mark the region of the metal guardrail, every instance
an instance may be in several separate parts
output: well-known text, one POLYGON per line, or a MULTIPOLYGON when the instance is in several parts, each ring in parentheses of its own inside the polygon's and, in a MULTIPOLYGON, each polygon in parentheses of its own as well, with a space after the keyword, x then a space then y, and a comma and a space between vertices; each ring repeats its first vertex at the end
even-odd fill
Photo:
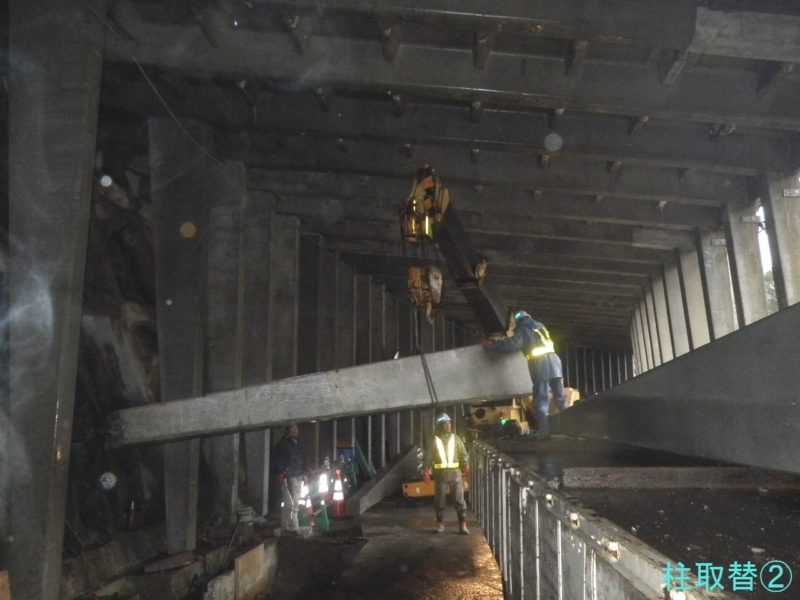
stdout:
POLYGON ((626 600, 630 599, 709 600, 733 600, 741 596, 725 592, 710 592, 703 590, 664 590, 664 565, 673 561, 605 519, 595 515, 566 495, 551 489, 534 473, 517 469, 513 460, 485 443, 477 441, 472 444, 471 459, 470 502, 502 572, 505 599, 565 600, 626 600))

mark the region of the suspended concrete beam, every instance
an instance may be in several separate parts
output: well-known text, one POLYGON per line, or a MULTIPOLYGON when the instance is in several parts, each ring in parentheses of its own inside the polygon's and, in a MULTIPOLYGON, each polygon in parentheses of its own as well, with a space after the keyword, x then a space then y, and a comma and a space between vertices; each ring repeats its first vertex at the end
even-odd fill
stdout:
MULTIPOLYGON (((209 43, 199 26, 149 23, 137 16, 131 4, 126 29, 137 44, 136 59, 144 64, 206 76, 233 79, 240 76, 243 64, 254 78, 303 81, 311 88, 323 85, 344 89, 402 93, 471 102, 479 91, 482 100, 558 109, 566 104, 573 110, 717 123, 796 130, 800 124, 795 108, 800 98, 800 90, 790 88, 767 105, 763 105, 749 73, 727 70, 687 69, 672 86, 663 86, 656 70, 647 62, 587 60, 580 78, 569 77, 564 71, 563 60, 527 54, 495 53, 476 78, 471 48, 437 47, 407 44, 391 64, 385 62, 380 41, 316 36, 310 41, 307 51, 300 55, 286 34, 243 29, 225 30, 218 48, 209 43), (437 69, 418 69, 419 64, 436 64, 437 69)), ((133 54, 116 38, 106 40, 106 52, 110 61, 133 62, 133 54)))
MULTIPOLYGON (((110 421, 112 444, 116 446, 150 443, 189 438, 195 436, 245 430, 294 421, 325 419, 408 408, 427 408, 431 402, 420 356, 411 357, 291 378, 263 385, 179 401, 126 409, 113 414, 110 421)), ((529 392, 531 384, 526 362, 521 354, 501 354, 487 353, 477 345, 425 355, 440 404, 445 405, 483 399, 499 399, 529 392)))
POLYGON ((800 473, 800 388, 796 385, 797 369, 795 361, 785 359, 800 354, 800 339, 786 333, 800 330, 800 306, 792 306, 745 327, 602 394, 570 408, 561 415, 561 432, 586 437, 608 439, 616 442, 770 469, 800 473))
POLYGON ((14 598, 41 600, 59 597, 68 476, 92 187, 104 29, 96 14, 105 14, 104 2, 75 3, 52 0, 37 3, 15 0, 6 9, 8 96, 8 253, 7 278, 8 300, 8 399, 0 400, 0 529, 2 553, 8 562, 14 598))

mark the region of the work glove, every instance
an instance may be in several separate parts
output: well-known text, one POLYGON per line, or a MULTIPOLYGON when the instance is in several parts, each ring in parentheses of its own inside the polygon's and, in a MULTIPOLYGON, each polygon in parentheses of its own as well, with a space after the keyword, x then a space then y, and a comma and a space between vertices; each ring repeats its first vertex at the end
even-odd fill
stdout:
POLYGON ((285 476, 283 473, 278 473, 275 479, 278 486, 282 486, 285 482, 286 481, 285 476))
POLYGON ((488 339, 485 338, 480 341, 480 345, 485 348, 486 348, 492 344, 493 342, 492 340, 488 339))
POLYGON ((430 483, 431 479, 431 470, 429 469, 424 469, 423 474, 423 481, 426 483, 430 483))
POLYGON ((466 465, 462 470, 462 472, 465 477, 469 477, 471 472, 470 466, 468 465, 466 465))

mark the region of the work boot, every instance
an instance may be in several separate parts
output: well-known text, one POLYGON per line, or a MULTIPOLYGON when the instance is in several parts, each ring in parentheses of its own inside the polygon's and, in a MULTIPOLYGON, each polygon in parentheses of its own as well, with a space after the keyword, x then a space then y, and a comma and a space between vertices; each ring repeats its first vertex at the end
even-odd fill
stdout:
POLYGON ((459 533, 463 535, 469 535, 469 529, 468 529, 466 521, 460 521, 459 528, 459 533))
POLYGON ((442 533, 446 530, 445 529, 443 521, 437 521, 437 524, 436 533, 442 533))

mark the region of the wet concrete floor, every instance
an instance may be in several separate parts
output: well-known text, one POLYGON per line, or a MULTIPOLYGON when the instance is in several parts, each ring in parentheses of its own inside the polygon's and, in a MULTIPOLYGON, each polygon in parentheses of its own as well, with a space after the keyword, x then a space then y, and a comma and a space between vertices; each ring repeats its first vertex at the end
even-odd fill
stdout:
POLYGON ((435 534, 432 500, 410 504, 406 501, 387 500, 353 521, 337 522, 338 529, 360 525, 363 529, 363 539, 332 538, 282 539, 279 543, 279 564, 277 581, 269 598, 324 598, 328 600, 349 599, 427 599, 502 600, 503 594, 500 571, 474 515, 469 513, 470 536, 458 535, 455 511, 450 507, 446 516, 446 533, 435 534))

